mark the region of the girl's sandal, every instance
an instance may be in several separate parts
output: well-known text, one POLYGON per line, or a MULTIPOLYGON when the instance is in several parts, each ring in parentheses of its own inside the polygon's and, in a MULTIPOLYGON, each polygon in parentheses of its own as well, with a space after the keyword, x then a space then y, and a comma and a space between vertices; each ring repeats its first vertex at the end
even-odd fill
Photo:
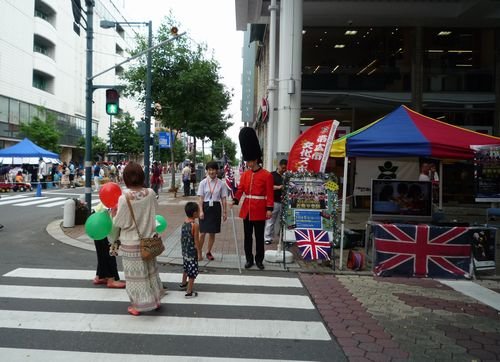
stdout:
POLYGON ((140 312, 136 310, 136 309, 131 306, 129 306, 127 310, 129 314, 130 314, 134 316, 139 316, 140 314, 140 312))

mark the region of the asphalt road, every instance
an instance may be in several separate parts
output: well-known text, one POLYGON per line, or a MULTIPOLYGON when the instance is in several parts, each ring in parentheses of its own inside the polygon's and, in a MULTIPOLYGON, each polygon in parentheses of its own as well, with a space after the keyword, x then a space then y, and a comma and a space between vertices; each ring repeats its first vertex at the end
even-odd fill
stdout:
POLYGON ((307 291, 294 273, 264 272, 240 275, 236 271, 208 269, 198 277, 196 287, 200 294, 196 299, 187 300, 177 286, 182 271, 180 266, 161 265, 160 270, 162 279, 169 289, 161 310, 134 317, 127 314, 128 298, 124 290, 115 290, 94 286, 90 281, 95 274, 96 258, 95 253, 65 245, 51 238, 44 229, 50 221, 62 218, 62 205, 43 207, 83 193, 81 189, 43 191, 43 199, 31 199, 34 193, 18 195, 12 193, 0 199, 0 223, 6 225, 0 233, 0 353, 3 360, 14 361, 100 360, 113 361, 187 361, 197 357, 199 361, 240 360, 285 360, 344 361, 344 355, 327 330, 307 291))

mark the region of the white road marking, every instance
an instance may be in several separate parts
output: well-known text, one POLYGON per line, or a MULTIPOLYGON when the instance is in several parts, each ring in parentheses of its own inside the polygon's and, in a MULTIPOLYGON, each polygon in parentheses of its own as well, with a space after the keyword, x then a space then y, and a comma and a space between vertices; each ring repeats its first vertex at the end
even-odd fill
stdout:
POLYGON ((17 206, 28 206, 40 204, 45 203, 48 201, 53 201, 57 200, 66 199, 65 197, 56 197, 48 199, 40 200, 40 197, 38 197, 37 200, 25 202, 17 204, 14 205, 17 206))
MULTIPOLYGON (((205 275, 199 274, 195 281, 198 284, 236 285, 247 286, 285 287, 302 288, 301 281, 295 278, 256 276, 230 275, 205 275)), ((95 271, 83 270, 46 269, 31 268, 19 268, 7 273, 3 276, 12 277, 39 278, 56 279, 81 280, 92 280, 95 276, 95 271)), ((162 281, 178 283, 180 281, 181 273, 159 273, 162 281)), ((124 274, 120 273, 122 279, 124 274)))
POLYGON ((133 331, 133 335, 143 334, 154 335, 197 336, 283 339, 314 340, 327 341, 331 340, 329 333, 321 322, 274 320, 236 319, 214 318, 199 318, 154 316, 144 315, 137 317, 126 315, 89 314, 81 313, 61 313, 30 311, 3 310, 0 314, 0 328, 22 329, 102 333, 125 333, 123 326, 126 325, 128 331, 133 331))
MULTIPOLYGON (((169 291, 162 301, 163 304, 182 304, 205 305, 232 306, 250 306, 304 309, 315 309, 308 296, 300 295, 267 294, 247 293, 200 292, 198 298, 186 299, 184 296, 185 292, 177 291, 169 291)), ((7 298, 25 298, 47 300, 62 300, 85 301, 112 302, 128 302, 129 298, 124 290, 119 291, 106 288, 88 288, 54 287, 26 286, 15 285, 0 285, 0 297, 7 298)))
POLYGON ((264 359, 230 358, 194 356, 135 354, 101 353, 91 352, 64 351, 32 349, 0 348, 0 355, 7 361, 23 361, 28 360, 32 362, 44 362, 48 361, 55 362, 86 362, 90 361, 97 362, 219 362, 226 362, 230 361, 239 362, 282 362, 286 360, 264 359))
POLYGON ((475 283, 471 281, 459 280, 438 280, 443 284, 448 286, 463 294, 475 299, 499 311, 500 311, 500 294, 493 291, 475 283))

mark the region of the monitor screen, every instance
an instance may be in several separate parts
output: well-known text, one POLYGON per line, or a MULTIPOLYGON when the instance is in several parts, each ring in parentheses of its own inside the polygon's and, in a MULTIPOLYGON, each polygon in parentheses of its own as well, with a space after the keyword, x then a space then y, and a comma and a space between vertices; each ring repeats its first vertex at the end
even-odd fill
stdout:
POLYGON ((372 179, 371 198, 371 216, 372 220, 387 220, 428 221, 432 221, 432 186, 431 182, 423 181, 412 181, 372 179))

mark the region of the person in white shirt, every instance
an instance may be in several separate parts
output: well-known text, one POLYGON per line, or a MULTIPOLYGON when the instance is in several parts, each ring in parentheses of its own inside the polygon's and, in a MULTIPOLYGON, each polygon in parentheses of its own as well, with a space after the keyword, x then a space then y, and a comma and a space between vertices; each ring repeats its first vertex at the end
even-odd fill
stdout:
POLYGON ((40 157, 39 160, 38 175, 38 179, 41 184, 43 189, 45 189, 47 188, 46 181, 47 170, 46 169, 46 164, 42 157, 40 157))
POLYGON ((420 173, 418 181, 431 181, 429 175, 429 168, 430 168, 428 163, 422 163, 421 167, 420 168, 420 173))
POLYGON ((190 179, 191 169, 189 166, 189 164, 186 164, 184 168, 182 170, 182 179, 184 187, 184 196, 189 196, 190 194, 190 179))
POLYGON ((220 233, 221 227, 221 215, 224 222, 227 218, 227 188, 224 182, 217 178, 218 166, 217 162, 211 161, 206 164, 207 177, 200 182, 198 189, 199 203, 200 243, 198 259, 203 260, 202 253, 206 234, 208 234, 208 247, 206 255, 208 260, 215 260, 212 254, 212 250, 215 240, 215 234, 220 233))

